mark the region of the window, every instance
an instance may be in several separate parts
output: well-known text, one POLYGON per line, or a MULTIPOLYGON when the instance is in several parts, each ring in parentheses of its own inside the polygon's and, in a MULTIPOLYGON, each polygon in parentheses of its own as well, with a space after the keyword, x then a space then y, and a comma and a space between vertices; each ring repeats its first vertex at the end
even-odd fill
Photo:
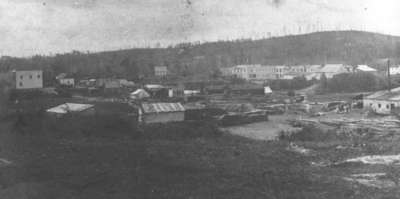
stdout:
POLYGON ((395 108, 395 104, 391 103, 393 104, 390 105, 392 110, 393 109, 395 108))
POLYGON ((374 104, 370 103, 370 107, 374 106, 372 105, 374 104))
POLYGON ((23 83, 21 82, 19 82, 19 86, 22 87, 23 85, 23 83))
POLYGON ((29 75, 29 78, 32 79, 32 75, 29 75))
POLYGON ((23 79, 23 75, 20 75, 20 79, 23 79))
POLYGON ((378 104, 378 108, 381 108, 381 104, 378 104))
POLYGON ((388 105, 387 103, 386 108, 389 109, 389 104, 388 105))
POLYGON ((37 78, 40 79, 41 77, 41 75, 37 75, 37 78))

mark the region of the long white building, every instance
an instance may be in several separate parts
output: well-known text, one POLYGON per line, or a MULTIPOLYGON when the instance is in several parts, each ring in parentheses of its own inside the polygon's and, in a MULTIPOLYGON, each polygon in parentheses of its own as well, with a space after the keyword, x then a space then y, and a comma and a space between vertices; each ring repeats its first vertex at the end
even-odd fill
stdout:
POLYGON ((310 80, 314 78, 319 79, 324 72, 327 78, 332 78, 334 75, 342 73, 347 73, 351 72, 350 67, 343 64, 337 64, 315 65, 296 65, 292 66, 276 65, 275 66, 267 65, 266 66, 257 64, 258 65, 239 65, 232 67, 224 69, 223 74, 226 76, 232 76, 243 79, 251 81, 260 81, 278 79, 293 79, 294 77, 303 76, 310 80))

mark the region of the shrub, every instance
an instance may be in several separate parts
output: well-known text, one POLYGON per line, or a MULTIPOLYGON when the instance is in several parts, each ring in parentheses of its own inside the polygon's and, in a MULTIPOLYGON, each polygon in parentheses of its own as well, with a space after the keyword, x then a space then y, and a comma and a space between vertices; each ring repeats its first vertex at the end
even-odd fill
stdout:
POLYGON ((278 135, 280 140, 293 141, 329 141, 341 139, 339 135, 334 132, 330 131, 324 131, 312 125, 307 125, 303 126, 301 131, 293 133, 294 132, 282 132, 278 135))

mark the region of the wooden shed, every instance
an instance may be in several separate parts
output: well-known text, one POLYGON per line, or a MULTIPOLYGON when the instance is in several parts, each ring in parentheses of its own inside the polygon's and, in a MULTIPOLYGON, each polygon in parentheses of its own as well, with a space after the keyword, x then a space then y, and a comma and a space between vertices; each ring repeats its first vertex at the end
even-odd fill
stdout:
POLYGON ((164 123, 173 122, 184 121, 185 111, 185 109, 182 104, 178 103, 142 103, 139 110, 139 122, 146 123, 144 124, 157 123, 164 123))

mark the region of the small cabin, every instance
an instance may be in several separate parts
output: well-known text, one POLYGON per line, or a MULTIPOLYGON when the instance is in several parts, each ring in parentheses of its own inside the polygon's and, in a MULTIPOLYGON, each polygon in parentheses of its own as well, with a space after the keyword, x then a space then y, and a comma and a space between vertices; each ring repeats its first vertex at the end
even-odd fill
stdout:
POLYGON ((175 122, 184 121, 185 117, 185 109, 181 103, 142 103, 139 109, 139 122, 141 122, 145 124, 158 123, 162 123, 175 122))

